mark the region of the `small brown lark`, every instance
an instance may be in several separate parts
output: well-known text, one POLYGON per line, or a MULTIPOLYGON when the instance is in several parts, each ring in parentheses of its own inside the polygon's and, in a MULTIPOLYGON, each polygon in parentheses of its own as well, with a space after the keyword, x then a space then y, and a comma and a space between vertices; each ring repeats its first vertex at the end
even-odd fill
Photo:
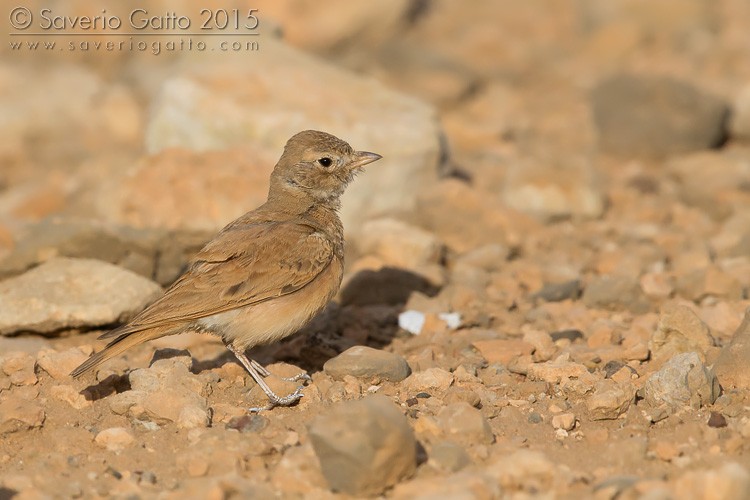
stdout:
MULTIPOLYGON (((197 254, 181 277, 157 300, 126 324, 102 335, 100 339, 112 339, 104 350, 92 356, 70 374, 76 378, 130 348, 150 340, 190 331, 204 332, 219 336, 268 396, 269 402, 263 409, 292 404, 302 398, 301 387, 294 393, 283 397, 275 395, 263 379, 270 374, 264 367, 246 356, 245 351, 257 345, 275 342, 298 331, 326 306, 339 289, 343 272, 344 247, 343 228, 338 215, 341 195, 362 167, 382 157, 374 153, 355 151, 345 142, 327 133, 308 130, 296 134, 287 142, 282 155, 271 174, 268 198, 264 204, 229 224, 197 254)), ((292 380, 310 379, 304 372, 292 380)))

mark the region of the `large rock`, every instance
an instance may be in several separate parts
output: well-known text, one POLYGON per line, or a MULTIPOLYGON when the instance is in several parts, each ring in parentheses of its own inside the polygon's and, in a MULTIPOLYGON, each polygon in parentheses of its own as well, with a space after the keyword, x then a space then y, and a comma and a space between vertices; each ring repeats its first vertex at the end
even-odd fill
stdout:
POLYGON ((716 147, 724 140, 728 107, 725 102, 684 82, 664 77, 618 74, 603 81, 592 92, 592 104, 595 122, 599 130, 601 148, 605 151, 624 156, 643 156, 660 158, 674 154, 716 147))
POLYGON ((327 361, 324 366, 325 372, 336 380, 342 380, 346 374, 366 380, 375 381, 388 380, 394 382, 398 382, 409 376, 411 372, 408 363, 403 357, 396 354, 364 346, 355 346, 348 349, 339 355, 327 361))
POLYGON ((339 404, 313 422, 309 432, 311 443, 320 461, 323 474, 332 490, 356 496, 376 496, 402 479, 411 476, 416 468, 416 440, 406 419, 399 410, 387 397, 375 395, 362 400, 339 404))
POLYGON ((661 370, 655 373, 645 382, 645 399, 651 406, 658 406, 665 405, 675 410, 688 406, 695 409, 711 404, 715 401, 719 394, 720 388, 718 379, 714 373, 705 366, 696 353, 692 352, 677 355, 664 365, 661 370))
POLYGON ((100 261, 87 259, 54 258, 19 276, 0 282, 0 333, 5 335, 25 331, 50 333, 69 328, 91 328, 126 321, 161 294, 161 287, 155 283, 134 273, 100 261))
POLYGON ((263 41, 263 49, 253 53, 251 65, 237 64, 237 58, 216 53, 200 56, 172 69, 174 76, 163 82, 152 104, 145 139, 148 153, 176 156, 170 161, 158 156, 145 159, 146 164, 125 171, 101 192, 99 207, 109 218, 118 221, 129 218, 139 191, 158 193, 158 198, 149 200, 158 207, 183 199, 180 205, 207 198, 206 187, 220 179, 228 179, 232 176, 222 164, 226 161, 234 163, 232 170, 247 169, 240 178, 241 184, 250 183, 249 178, 259 179, 253 187, 227 187, 227 194, 217 187, 211 189, 213 212, 193 221, 196 211, 191 210, 184 214, 170 209, 173 219, 140 217, 139 223, 146 225, 204 226, 208 217, 217 229, 244 211, 254 208, 254 199, 261 199, 267 191, 267 176, 291 136, 304 129, 323 130, 344 139, 357 149, 377 152, 385 157, 376 167, 370 168, 349 188, 343 200, 342 220, 350 228, 376 215, 413 211, 416 199, 415 186, 424 186, 436 181, 438 167, 444 156, 440 129, 434 109, 418 100, 388 89, 373 79, 348 72, 272 40, 263 41), (170 183, 179 162, 184 162, 190 167, 174 193, 170 183), (135 173, 151 182, 151 186, 126 181, 118 190, 118 185, 135 173), (224 159, 220 153, 195 154, 195 152, 230 150, 224 159), (177 152, 163 152, 170 148, 184 148, 177 152), (233 149, 251 145, 246 151, 233 149))

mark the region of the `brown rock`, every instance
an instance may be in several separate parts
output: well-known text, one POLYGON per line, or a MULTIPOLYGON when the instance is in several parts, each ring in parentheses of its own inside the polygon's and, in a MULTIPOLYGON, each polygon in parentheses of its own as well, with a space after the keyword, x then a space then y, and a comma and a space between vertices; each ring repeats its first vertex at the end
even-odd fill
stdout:
POLYGON ((558 358, 557 360, 540 363, 534 363, 528 367, 528 377, 533 380, 540 380, 551 383, 560 383, 563 379, 578 378, 589 372, 584 365, 558 358))
POLYGON ((636 391, 635 387, 628 381, 619 384, 609 378, 599 383, 594 394, 588 398, 587 405, 591 420, 615 419, 627 412, 634 400, 636 391))
POLYGON ((88 400, 86 395, 80 393, 80 391, 69 385, 57 385, 50 388, 50 394, 55 398, 61 401, 67 402, 69 404, 75 409, 79 410, 86 407, 91 406, 92 403, 89 396, 88 400))
POLYGON ((96 444, 105 448, 110 451, 121 451, 127 447, 132 445, 134 441, 134 437, 130 431, 124 428, 110 428, 99 432, 96 436, 95 439, 96 444))
POLYGON ((358 378, 374 381, 386 380, 394 382, 399 382, 409 376, 410 370, 408 363, 404 358, 398 355, 364 346, 355 346, 348 349, 339 355, 327 361, 324 366, 325 372, 336 380, 341 380, 346 375, 351 375, 358 378))
POLYGON ((750 359, 750 308, 747 308, 742 323, 737 329, 734 334, 730 344, 722 348, 720 355, 713 367, 713 371, 721 383, 726 388, 750 388, 750 371, 746 370, 747 364, 747 360, 750 359))
POLYGON ((649 343, 649 347, 654 358, 665 357, 670 358, 677 354, 689 352, 697 352, 704 358, 708 349, 714 345, 714 340, 707 325, 687 306, 677 306, 666 310, 661 315, 658 326, 649 343))
POLYGON ((44 409, 40 406, 30 401, 25 400, 15 396, 13 396, 4 400, 0 406, 0 433, 5 432, 16 432, 41 427, 45 421, 46 415, 44 409))
POLYGON ((665 405, 673 409, 678 410, 686 406, 696 409, 714 403, 720 392, 719 382, 715 374, 704 365, 697 353, 693 352, 676 355, 668 361, 659 371, 655 373, 645 382, 645 401, 654 407, 665 405))
POLYGON ((361 400, 337 405, 314 421, 310 429, 310 440, 321 465, 324 477, 332 490, 358 496, 374 496, 414 473, 416 466, 416 441, 406 419, 388 398, 381 396, 372 396, 361 400))
POLYGON ((435 367, 422 371, 413 373, 401 383, 400 389, 408 394, 412 395, 421 392, 445 391, 453 384, 454 378, 453 374, 440 368, 435 367))
POLYGON ((488 423, 481 411, 464 402, 450 403, 439 411, 437 418, 437 422, 441 430, 449 440, 454 440, 460 444, 468 445, 477 444, 491 444, 494 440, 494 436, 488 423))
POLYGON ((52 350, 45 350, 39 353, 37 361, 38 366, 55 379, 64 379, 69 377, 70 372, 86 360, 92 352, 91 346, 73 347, 72 348, 59 352, 52 350))
POLYGON ((0 282, 0 335, 24 331, 48 333, 68 328, 93 327, 126 321, 161 293, 161 286, 131 272, 100 261, 85 259, 58 258, 50 260, 19 276, 0 282))
POLYGON ((493 339, 489 340, 483 340, 474 342, 473 344, 485 360, 490 364, 500 362, 506 365, 514 357, 532 354, 535 350, 535 346, 529 342, 518 340, 493 339))

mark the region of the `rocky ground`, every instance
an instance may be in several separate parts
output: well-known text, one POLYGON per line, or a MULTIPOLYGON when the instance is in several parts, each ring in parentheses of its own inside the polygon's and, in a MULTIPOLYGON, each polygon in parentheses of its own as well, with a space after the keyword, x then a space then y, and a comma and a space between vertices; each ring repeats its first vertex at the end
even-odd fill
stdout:
MULTIPOLYGON (((743 0, 496 1, 402 0, 363 3, 261 2, 259 49, 250 53, 187 52, 37 53, 0 49, 0 387, 0 499, 83 498, 293 498, 486 499, 709 500, 750 498, 750 191, 750 71, 749 4, 743 0), (264 404, 264 395, 219 341, 196 333, 153 341, 108 362, 86 380, 74 381, 67 374, 101 344, 95 336, 132 317, 176 278, 192 255, 225 223, 264 201, 268 175, 288 137, 304 128, 319 128, 385 157, 351 185, 342 214, 348 235, 345 283, 335 302, 297 336, 250 353, 273 372, 268 383, 279 393, 293 392, 298 384, 282 380, 305 369, 312 377, 299 404, 251 415, 247 408, 264 404)), ((203 7, 194 2, 151 2, 155 11, 203 7)), ((97 11, 85 0, 70 15, 97 11)))

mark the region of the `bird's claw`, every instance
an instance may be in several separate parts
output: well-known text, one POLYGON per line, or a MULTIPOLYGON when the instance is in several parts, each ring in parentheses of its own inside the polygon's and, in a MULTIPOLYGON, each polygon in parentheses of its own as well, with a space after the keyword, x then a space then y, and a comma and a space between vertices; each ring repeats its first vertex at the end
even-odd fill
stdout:
POLYGON ((310 375, 305 372, 301 372, 296 375, 292 377, 286 378, 281 378, 284 380, 294 382, 301 380, 305 381, 306 382, 312 382, 312 379, 310 375))
POLYGON ((252 413, 258 413, 269 410, 277 406, 291 406, 300 400, 303 396, 302 391, 305 387, 300 385, 295 392, 284 397, 280 397, 273 393, 267 395, 269 400, 268 404, 262 407, 251 407, 248 411, 252 413))

